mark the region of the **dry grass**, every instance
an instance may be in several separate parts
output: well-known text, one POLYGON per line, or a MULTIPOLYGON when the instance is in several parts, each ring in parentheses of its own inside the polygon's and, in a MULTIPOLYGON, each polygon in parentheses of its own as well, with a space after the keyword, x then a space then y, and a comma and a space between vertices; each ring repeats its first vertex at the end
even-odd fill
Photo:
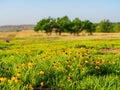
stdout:
MULTIPOLYGON (((81 33, 80 36, 74 36, 67 33, 62 33, 62 36, 59 36, 54 33, 52 33, 52 36, 48 36, 51 37, 60 37, 64 39, 84 39, 82 38, 87 39, 91 39, 95 38, 99 39, 103 38, 101 39, 108 38, 120 38, 120 33, 93 33, 93 35, 92 36, 88 36, 88 34, 86 33, 81 33)), ((48 37, 45 33, 43 32, 34 32, 34 30, 23 30, 19 32, 0 32, 0 38, 17 38, 32 37, 45 37, 43 36, 48 37)))

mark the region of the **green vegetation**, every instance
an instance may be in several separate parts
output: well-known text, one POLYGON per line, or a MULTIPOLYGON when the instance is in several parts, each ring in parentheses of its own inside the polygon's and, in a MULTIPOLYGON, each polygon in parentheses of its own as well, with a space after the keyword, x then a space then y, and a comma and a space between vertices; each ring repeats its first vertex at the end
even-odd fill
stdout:
POLYGON ((120 24, 118 23, 116 24, 114 24, 113 29, 114 32, 120 32, 120 24))
POLYGON ((112 23, 108 20, 104 20, 100 22, 98 26, 98 31, 101 32, 112 32, 112 23))
MULTIPOLYGON (((62 39, 59 37, 46 37, 34 38, 30 37, 32 38, 18 38, 12 39, 10 43, 5 43, 7 42, 0 41, 0 90, 26 90, 31 89, 29 90, 38 89, 43 89, 67 90, 119 90, 120 88, 120 55, 120 51, 119 53, 120 47, 120 38, 104 38, 98 39, 92 38, 86 39, 88 38, 82 38, 78 40, 70 40, 62 39)), ((74 22, 77 22, 78 18, 77 20, 74 22)))
POLYGON ((65 32, 70 33, 75 35, 79 35, 79 33, 83 31, 84 30, 85 30, 91 34, 92 34, 92 33, 95 29, 94 25, 93 24, 93 23, 88 20, 82 21, 78 19, 80 18, 76 18, 72 21, 67 17, 69 16, 63 16, 65 17, 54 19, 49 17, 45 19, 40 20, 34 28, 35 31, 44 30, 45 30, 45 31, 47 34, 50 33, 49 35, 51 35, 52 31, 55 31, 57 35, 58 32, 60 36, 61 34, 61 33, 65 32))
POLYGON ((102 32, 106 33, 115 32, 120 32, 120 23, 113 23, 108 20, 104 20, 99 23, 95 24, 97 23, 92 23, 91 21, 87 20, 82 21, 78 18, 76 18, 72 20, 70 20, 68 16, 62 16, 64 17, 59 18, 61 17, 57 18, 50 18, 52 17, 45 18, 39 21, 34 28, 35 31, 39 31, 39 30, 43 31, 43 30, 49 35, 51 35, 52 31, 53 32, 57 33, 55 34, 59 33, 59 35, 62 35, 60 34, 64 32, 69 33, 75 35, 79 35, 79 33, 83 32, 81 31, 85 31, 88 32, 91 36, 93 32, 102 32))

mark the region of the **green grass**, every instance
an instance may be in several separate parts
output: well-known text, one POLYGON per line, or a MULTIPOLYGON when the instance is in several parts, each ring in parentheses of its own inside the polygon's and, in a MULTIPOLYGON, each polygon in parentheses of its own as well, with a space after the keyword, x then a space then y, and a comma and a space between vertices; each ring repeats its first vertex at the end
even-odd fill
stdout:
POLYGON ((119 90, 120 88, 120 61, 119 63, 120 57, 119 49, 120 47, 120 39, 118 38, 98 39, 94 38, 90 39, 82 39, 72 40, 62 39, 59 37, 43 37, 39 38, 16 38, 12 39, 10 43, 6 43, 2 41, 0 41, 0 90, 24 90, 41 88, 52 88, 58 90, 119 90), (116 52, 111 51, 114 49, 116 52), (104 53, 103 51, 104 48, 104 53))

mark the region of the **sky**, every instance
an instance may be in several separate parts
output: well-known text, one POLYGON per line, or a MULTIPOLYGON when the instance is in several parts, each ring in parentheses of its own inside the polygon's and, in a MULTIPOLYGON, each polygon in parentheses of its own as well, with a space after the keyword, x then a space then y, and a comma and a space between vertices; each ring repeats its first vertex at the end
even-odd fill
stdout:
POLYGON ((77 17, 81 19, 82 20, 89 20, 93 22, 100 22, 101 20, 108 19, 112 22, 120 22, 120 0, 0 0, 0 26, 3 25, 12 25, 29 24, 35 24, 40 20, 43 18, 46 18, 50 16, 54 18, 61 17, 67 15, 71 20, 77 17))

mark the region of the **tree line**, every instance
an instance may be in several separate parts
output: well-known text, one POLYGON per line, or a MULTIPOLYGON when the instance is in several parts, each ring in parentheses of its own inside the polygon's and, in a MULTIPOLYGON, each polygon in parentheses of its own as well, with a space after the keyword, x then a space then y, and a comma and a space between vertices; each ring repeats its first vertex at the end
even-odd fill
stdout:
POLYGON ((39 31, 44 31, 47 35, 51 35, 53 31, 54 32, 58 35, 60 35, 65 32, 69 33, 73 35, 78 35, 83 31, 88 32, 90 36, 91 34, 92 36, 93 32, 108 32, 106 33, 113 32, 120 32, 120 23, 113 23, 108 20, 103 20, 99 23, 94 23, 88 20, 85 20, 83 21, 78 18, 74 18, 73 20, 70 20, 68 16, 62 16, 64 17, 52 18, 50 17, 41 19, 35 26, 34 29, 34 31, 38 32, 39 31))

